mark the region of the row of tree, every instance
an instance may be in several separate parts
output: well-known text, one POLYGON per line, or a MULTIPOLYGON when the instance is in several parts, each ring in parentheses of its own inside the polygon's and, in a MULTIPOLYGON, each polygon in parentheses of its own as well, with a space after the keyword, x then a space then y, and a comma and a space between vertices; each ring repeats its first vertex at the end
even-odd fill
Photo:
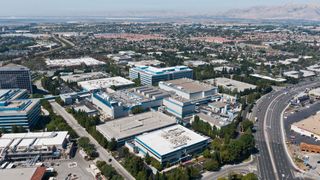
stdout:
POLYGON ((42 106, 49 112, 49 116, 45 117, 39 124, 40 127, 42 122, 43 126, 48 130, 46 131, 68 131, 71 137, 73 138, 77 138, 78 136, 76 132, 69 126, 61 116, 57 115, 54 113, 50 103, 46 100, 42 100, 41 103, 42 106))
POLYGON ((87 115, 88 114, 82 111, 77 111, 72 108, 71 109, 67 109, 68 112, 72 114, 81 126, 85 128, 88 133, 91 134, 94 139, 96 139, 99 144, 105 148, 111 151, 112 151, 116 150, 117 146, 117 143, 115 139, 114 138, 109 141, 98 131, 96 129, 96 125, 98 125, 100 121, 99 118, 99 116, 91 117, 87 115))
POLYGON ((86 152, 88 156, 90 156, 91 159, 93 159, 99 156, 98 152, 97 152, 95 147, 94 144, 91 144, 89 138, 87 137, 80 137, 78 140, 78 145, 86 152))

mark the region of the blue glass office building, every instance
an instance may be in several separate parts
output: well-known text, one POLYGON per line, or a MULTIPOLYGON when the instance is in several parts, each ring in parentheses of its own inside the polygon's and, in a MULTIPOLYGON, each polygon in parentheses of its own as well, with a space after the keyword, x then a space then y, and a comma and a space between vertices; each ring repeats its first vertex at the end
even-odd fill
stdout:
POLYGON ((0 129, 4 129, 8 131, 11 131, 13 126, 20 126, 26 129, 29 129, 35 126, 39 119, 41 111, 40 102, 40 100, 36 99, 26 99, 24 100, 2 101, 0 101, 0 129))
POLYGON ((130 79, 135 79, 140 78, 141 84, 146 85, 156 85, 161 81, 174 80, 172 79, 188 78, 192 79, 193 77, 193 70, 189 68, 186 66, 179 66, 163 68, 159 68, 150 66, 138 66, 140 67, 135 67, 130 69, 129 71, 129 75, 130 79))

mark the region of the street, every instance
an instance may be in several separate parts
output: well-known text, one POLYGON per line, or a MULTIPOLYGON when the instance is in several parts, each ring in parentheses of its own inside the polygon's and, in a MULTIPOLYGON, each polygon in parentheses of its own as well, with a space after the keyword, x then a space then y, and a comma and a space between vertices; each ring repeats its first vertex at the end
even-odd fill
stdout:
POLYGON ((99 154, 99 158, 108 163, 109 163, 109 159, 113 160, 110 163, 116 170, 118 173, 126 179, 130 180, 134 180, 135 178, 120 164, 117 160, 113 158, 113 156, 98 143, 80 124, 78 124, 77 120, 70 114, 61 106, 56 102, 54 101, 50 101, 50 103, 52 107, 55 112, 63 117, 66 121, 76 132, 79 136, 89 137, 91 143, 94 144, 99 154))

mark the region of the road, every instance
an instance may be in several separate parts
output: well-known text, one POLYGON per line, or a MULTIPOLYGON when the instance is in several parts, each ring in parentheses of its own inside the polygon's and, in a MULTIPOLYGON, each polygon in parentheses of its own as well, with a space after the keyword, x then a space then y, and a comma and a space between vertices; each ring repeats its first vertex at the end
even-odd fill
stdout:
POLYGON ((106 150, 84 129, 80 124, 78 124, 77 120, 70 114, 61 106, 56 102, 54 101, 50 101, 50 103, 52 107, 55 112, 63 117, 70 126, 74 129, 76 133, 80 136, 88 137, 89 138, 91 143, 94 144, 99 154, 99 158, 108 163, 110 158, 112 160, 110 163, 116 170, 116 171, 126 179, 129 180, 133 180, 135 179, 119 162, 106 150))
POLYGON ((258 160, 258 170, 260 179, 267 179, 265 180, 273 179, 277 180, 288 179, 298 179, 294 173, 296 168, 291 159, 288 155, 286 149, 285 141, 282 136, 283 131, 282 130, 281 116, 283 111, 287 106, 292 97, 299 93, 303 91, 307 88, 319 85, 319 83, 315 82, 304 82, 304 83, 290 87, 290 88, 274 91, 261 98, 257 103, 253 111, 253 117, 257 117, 258 121, 256 124, 256 131, 255 135, 257 147, 259 151, 258 160))
POLYGON ((241 174, 243 173, 248 174, 246 173, 251 173, 256 171, 256 159, 254 156, 250 161, 246 162, 236 165, 226 165, 221 168, 218 172, 207 172, 203 173, 203 177, 200 179, 205 180, 219 179, 217 178, 222 177, 226 176, 232 172, 241 174))

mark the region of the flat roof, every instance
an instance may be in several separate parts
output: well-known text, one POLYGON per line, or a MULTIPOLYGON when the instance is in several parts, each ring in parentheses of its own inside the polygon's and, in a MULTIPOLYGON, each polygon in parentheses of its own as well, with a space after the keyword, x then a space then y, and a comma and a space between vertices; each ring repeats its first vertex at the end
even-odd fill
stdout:
POLYGON ((132 88, 128 89, 118 90, 112 93, 108 93, 104 96, 111 98, 111 100, 116 102, 120 102, 129 107, 137 105, 155 100, 162 99, 170 96, 168 92, 165 91, 152 86, 142 86, 140 87, 132 88))
POLYGON ((195 132, 180 125, 175 125, 169 127, 158 130, 138 136, 134 139, 138 140, 138 142, 142 142, 144 146, 146 146, 150 148, 154 151, 161 156, 165 155, 178 150, 201 142, 209 140, 209 138, 196 133, 195 132))
POLYGON ((25 89, 0 89, 0 101, 14 100, 18 98, 20 96, 25 93, 27 93, 27 90, 25 89))
POLYGON ((65 131, 60 131, 58 132, 35 132, 19 133, 15 133, 3 134, 0 138, 0 147, 5 147, 9 145, 10 144, 10 148, 16 145, 21 146, 26 146, 30 145, 37 146, 46 146, 61 145, 67 137, 69 132, 65 131), (13 142, 9 144, 8 145, 9 140, 13 142))
POLYGON ((134 84, 135 83, 131 81, 122 77, 118 76, 117 77, 113 77, 100 79, 86 81, 78 82, 78 85, 82 87, 84 89, 88 91, 100 89, 110 88, 112 86, 118 87, 125 86, 129 86, 134 84))
POLYGON ((158 83, 163 84, 165 84, 164 85, 172 87, 180 91, 186 92, 189 93, 193 93, 205 91, 208 91, 216 88, 217 87, 203 83, 201 83, 201 82, 186 78, 180 78, 182 79, 178 79, 167 81, 162 81, 158 83))
POLYGON ((239 81, 227 78, 221 77, 223 78, 218 78, 206 80, 204 81, 211 84, 214 84, 214 80, 218 86, 222 86, 232 90, 235 89, 236 89, 241 92, 242 91, 244 91, 246 89, 255 89, 256 87, 257 86, 247 83, 246 83, 239 81))
POLYGON ((213 126, 213 125, 219 128, 220 128, 227 125, 231 123, 231 121, 228 121, 228 118, 222 117, 219 115, 211 114, 213 115, 208 115, 204 113, 201 112, 201 113, 196 114, 200 119, 206 122, 207 122, 213 126))
POLYGON ((160 68, 149 66, 140 66, 138 67, 132 68, 141 72, 143 72, 154 75, 168 74, 181 71, 192 71, 192 69, 191 69, 186 66, 178 66, 170 67, 160 68))
POLYGON ((127 138, 141 134, 147 132, 164 127, 176 124, 176 119, 173 117, 171 117, 160 112, 145 112, 147 113, 143 113, 110 121, 106 122, 105 124, 99 125, 96 127, 98 131, 102 133, 108 140, 114 138, 119 141, 119 140, 127 138))
POLYGON ((4 116, 21 115, 21 114, 23 115, 27 114, 29 111, 30 110, 37 105, 40 101, 39 99, 27 99, 25 100, 16 100, 10 101, 0 106, 0 116, 4 116))
POLYGON ((99 61, 93 58, 89 57, 81 57, 83 58, 66 59, 56 59, 52 60, 48 59, 45 61, 48 66, 52 67, 56 67, 73 66, 78 66, 82 64, 84 64, 88 66, 100 65, 104 65, 105 63, 101 61, 99 61))
POLYGON ((264 79, 271 81, 280 82, 284 82, 287 80, 283 78, 273 78, 268 76, 257 74, 250 74, 250 76, 259 78, 264 79))
POLYGON ((314 88, 316 89, 311 89, 309 92, 310 95, 319 96, 320 96, 320 88, 314 88))
POLYGON ((320 113, 317 114, 312 116, 311 116, 303 120, 292 124, 294 126, 298 127, 300 129, 310 132, 319 136, 320 136, 320 113))
POLYGON ((24 66, 16 64, 11 63, 9 64, 8 64, 4 66, 0 67, 0 71, 18 71, 20 70, 29 71, 30 69, 24 66))
POLYGON ((38 167, 33 167, 31 168, 15 168, 0 170, 0 177, 5 177, 5 179, 16 180, 24 180, 29 179, 31 180, 34 174, 35 174, 38 167))
POLYGON ((75 74, 63 76, 60 77, 63 81, 68 82, 77 82, 91 80, 105 78, 109 77, 111 76, 107 74, 102 72, 91 72, 89 73, 75 74))

